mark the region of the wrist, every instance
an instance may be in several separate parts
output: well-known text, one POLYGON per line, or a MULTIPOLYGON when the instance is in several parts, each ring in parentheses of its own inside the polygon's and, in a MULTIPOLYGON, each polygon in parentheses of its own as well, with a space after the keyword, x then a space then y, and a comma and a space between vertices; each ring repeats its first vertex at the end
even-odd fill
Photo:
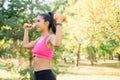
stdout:
POLYGON ((23 30, 28 32, 30 30, 27 29, 25 29, 23 30))
POLYGON ((62 23, 60 22, 56 22, 56 26, 62 26, 62 23))
POLYGON ((57 21, 55 22, 57 23, 61 23, 63 22, 59 20, 57 21))

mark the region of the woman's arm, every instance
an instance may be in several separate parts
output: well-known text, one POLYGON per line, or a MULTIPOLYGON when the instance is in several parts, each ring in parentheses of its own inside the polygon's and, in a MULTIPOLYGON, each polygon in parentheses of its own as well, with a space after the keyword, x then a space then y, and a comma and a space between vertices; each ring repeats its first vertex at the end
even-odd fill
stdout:
POLYGON ((61 25, 57 25, 56 27, 56 31, 55 42, 55 46, 60 46, 62 43, 62 26, 61 25))
POLYGON ((33 41, 29 42, 29 35, 28 37, 29 30, 28 29, 24 29, 24 34, 23 43, 23 47, 28 48, 33 48, 37 41, 37 39, 33 41))
POLYGON ((54 47, 58 47, 61 46, 62 42, 62 23, 61 25, 62 19, 61 18, 56 22, 60 24, 56 26, 56 34, 54 35, 55 34, 51 35, 50 40, 52 44, 54 47))
POLYGON ((51 44, 53 45, 51 46, 57 47, 61 46, 62 42, 62 26, 58 25, 57 24, 56 30, 56 34, 52 34, 50 37, 50 39, 49 39, 51 44))
POLYGON ((56 34, 55 35, 51 35, 50 40, 53 46, 57 47, 61 46, 62 42, 62 21, 64 20, 64 16, 60 14, 59 13, 58 18, 56 22, 58 23, 56 27, 56 34))

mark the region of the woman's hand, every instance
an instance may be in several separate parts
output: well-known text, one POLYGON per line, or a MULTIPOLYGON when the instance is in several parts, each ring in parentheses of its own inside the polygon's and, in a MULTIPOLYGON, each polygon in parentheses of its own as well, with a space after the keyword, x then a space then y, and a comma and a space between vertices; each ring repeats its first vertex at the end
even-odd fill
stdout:
POLYGON ((64 15, 60 14, 54 14, 54 19, 57 21, 55 22, 59 22, 66 21, 66 17, 64 15))
POLYGON ((23 43, 23 47, 28 48, 33 48, 36 43, 38 39, 37 39, 33 41, 29 42, 29 38, 28 34, 30 29, 33 29, 35 25, 25 23, 23 26, 24 30, 24 34, 23 43))
POLYGON ((34 28, 34 25, 26 23, 23 25, 23 27, 25 30, 29 30, 34 28))

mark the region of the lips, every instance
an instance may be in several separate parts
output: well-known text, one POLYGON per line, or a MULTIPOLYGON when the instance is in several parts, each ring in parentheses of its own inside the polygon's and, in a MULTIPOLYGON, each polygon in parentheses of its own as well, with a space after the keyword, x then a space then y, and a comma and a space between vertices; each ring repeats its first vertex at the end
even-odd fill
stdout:
POLYGON ((35 28, 39 28, 41 27, 37 27, 35 28))
POLYGON ((37 31, 41 30, 40 29, 40 27, 36 27, 37 31))

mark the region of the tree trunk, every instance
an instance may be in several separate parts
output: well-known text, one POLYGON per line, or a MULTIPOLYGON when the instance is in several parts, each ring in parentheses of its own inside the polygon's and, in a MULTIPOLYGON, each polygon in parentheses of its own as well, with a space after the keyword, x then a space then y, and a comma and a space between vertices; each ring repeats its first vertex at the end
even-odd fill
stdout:
POLYGON ((109 57, 110 60, 113 60, 113 56, 112 53, 109 57))
MULTIPOLYGON (((32 51, 30 51, 29 63, 30 71, 30 79, 34 78, 33 77, 33 71, 32 62, 33 58, 32 51)), ((33 7, 32 2, 31 0, 31 4, 29 8, 31 12, 30 24, 31 23, 33 22, 33 14, 32 16, 33 12, 33 7)), ((33 36, 32 34, 30 37, 30 42, 33 36)))
POLYGON ((80 54, 80 48, 81 44, 79 44, 78 49, 77 57, 76 61, 76 65, 78 68, 79 64, 80 54))
POLYGON ((30 79, 32 79, 33 75, 33 71, 32 62, 33 58, 32 51, 30 51, 29 62, 30 74, 30 79))
POLYGON ((120 54, 118 52, 118 61, 120 61, 120 54))
POLYGON ((90 57, 91 65, 94 65, 94 59, 92 51, 90 57))
POLYGON ((90 46, 90 57, 91 65, 94 65, 94 62, 97 62, 95 52, 94 47, 90 46))

